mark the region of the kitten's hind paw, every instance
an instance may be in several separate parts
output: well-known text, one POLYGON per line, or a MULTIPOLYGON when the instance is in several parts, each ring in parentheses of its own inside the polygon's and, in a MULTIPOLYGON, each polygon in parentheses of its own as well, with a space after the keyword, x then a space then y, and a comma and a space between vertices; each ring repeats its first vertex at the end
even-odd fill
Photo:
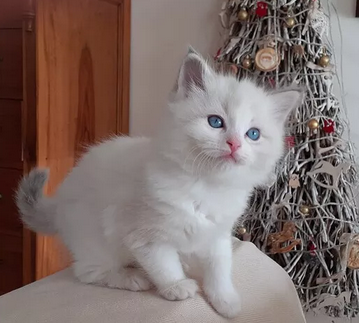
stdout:
POLYGON ((125 284, 127 288, 126 289, 133 291, 145 291, 150 289, 152 285, 145 275, 140 270, 132 268, 128 268, 127 270, 126 268, 127 275, 125 284))
POLYGON ((140 270, 132 268, 127 268, 122 271, 118 273, 109 274, 106 278, 105 282, 108 287, 113 288, 124 289, 132 291, 145 291, 151 289, 151 283, 140 270))
POLYGON ((177 282, 159 290, 159 294, 163 297, 168 300, 174 301, 179 300, 185 300, 185 299, 194 297, 196 293, 198 290, 198 286, 196 281, 192 279, 184 279, 177 282))

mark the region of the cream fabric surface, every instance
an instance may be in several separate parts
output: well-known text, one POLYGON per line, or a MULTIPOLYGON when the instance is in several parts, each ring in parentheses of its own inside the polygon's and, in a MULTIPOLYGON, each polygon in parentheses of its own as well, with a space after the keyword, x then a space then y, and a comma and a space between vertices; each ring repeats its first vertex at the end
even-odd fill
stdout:
MULTIPOLYGON (((0 323, 7 323, 138 323, 142 322, 151 323, 221 323, 229 321, 217 315, 199 294, 195 299, 178 302, 171 302, 160 298, 153 292, 132 292, 105 288, 81 284, 74 279, 70 270, 68 269, 27 286, 0 297, 0 323)), ((235 323, 305 323, 305 321, 294 286, 284 270, 269 258, 263 254, 251 243, 234 240, 234 246, 233 275, 235 283, 242 296, 242 312, 239 317, 230 321, 235 323)))

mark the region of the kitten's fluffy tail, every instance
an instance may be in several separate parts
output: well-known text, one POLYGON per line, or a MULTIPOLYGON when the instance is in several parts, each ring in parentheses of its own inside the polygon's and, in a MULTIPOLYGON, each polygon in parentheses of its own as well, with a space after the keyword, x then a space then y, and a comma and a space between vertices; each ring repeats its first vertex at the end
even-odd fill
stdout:
POLYGON ((54 217, 56 213, 56 206, 52 198, 43 197, 43 188, 48 178, 48 170, 35 169, 30 172, 28 176, 24 177, 20 183, 16 195, 16 203, 23 221, 31 230, 45 234, 55 234, 56 232, 54 217))

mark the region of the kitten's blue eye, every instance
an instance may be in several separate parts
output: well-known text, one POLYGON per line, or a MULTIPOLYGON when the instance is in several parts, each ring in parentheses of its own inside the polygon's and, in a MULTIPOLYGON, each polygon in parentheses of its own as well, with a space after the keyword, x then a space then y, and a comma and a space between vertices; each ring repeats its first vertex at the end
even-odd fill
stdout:
POLYGON ((223 128, 224 126, 224 122, 222 118, 216 115, 213 115, 208 117, 208 122, 211 127, 216 128, 223 128))
POLYGON ((248 130, 246 134, 251 140, 255 141, 259 139, 260 137, 260 130, 256 128, 252 128, 248 130))

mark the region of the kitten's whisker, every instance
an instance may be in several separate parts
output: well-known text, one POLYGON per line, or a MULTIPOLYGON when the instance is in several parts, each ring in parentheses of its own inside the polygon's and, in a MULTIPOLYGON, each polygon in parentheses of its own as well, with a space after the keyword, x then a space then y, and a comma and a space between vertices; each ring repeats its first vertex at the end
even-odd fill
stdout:
POLYGON ((200 174, 202 173, 202 169, 203 167, 205 168, 207 164, 209 159, 211 159, 209 158, 211 157, 206 154, 204 158, 202 160, 202 164, 200 170, 200 174))
MULTIPOLYGON (((193 172, 195 164, 198 158, 204 154, 206 153, 203 151, 201 151, 196 157, 193 161, 192 166, 192 172, 193 172)), ((196 172, 193 173, 196 174, 196 172)))
POLYGON ((199 160, 197 168, 198 172, 198 176, 201 176, 202 172, 202 167, 204 162, 207 157, 204 151, 200 159, 199 160))
POLYGON ((191 157, 192 153, 194 153, 195 149, 196 150, 201 148, 197 145, 196 145, 190 149, 187 156, 184 161, 183 166, 184 169, 186 167, 186 163, 189 158, 191 157))

